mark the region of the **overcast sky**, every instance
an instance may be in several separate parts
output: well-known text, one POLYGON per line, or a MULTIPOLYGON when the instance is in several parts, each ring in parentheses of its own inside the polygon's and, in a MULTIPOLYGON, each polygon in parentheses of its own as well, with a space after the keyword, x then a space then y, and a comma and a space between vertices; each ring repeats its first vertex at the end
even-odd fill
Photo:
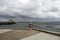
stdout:
POLYGON ((0 15, 4 15, 17 16, 22 16, 20 17, 25 16, 23 17, 27 16, 26 17, 39 18, 50 18, 48 17, 60 18, 60 0, 0 0, 0 15))

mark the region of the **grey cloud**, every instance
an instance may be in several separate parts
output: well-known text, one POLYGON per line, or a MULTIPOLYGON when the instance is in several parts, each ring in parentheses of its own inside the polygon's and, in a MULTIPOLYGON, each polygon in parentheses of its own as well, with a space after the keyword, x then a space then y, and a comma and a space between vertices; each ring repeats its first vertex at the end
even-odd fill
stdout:
MULTIPOLYGON (((31 18, 32 19, 32 18, 41 18, 41 17, 58 17, 59 15, 58 15, 60 11, 59 10, 60 10, 59 7, 55 7, 56 4, 50 1, 54 1, 54 2, 57 1, 57 0, 31 0, 28 3, 21 3, 18 0, 0 0, 0 15, 2 14, 4 16, 4 15, 8 15, 9 16, 10 15, 11 16, 17 17, 22 19, 27 18, 28 19, 28 18, 31 18), (53 12, 54 12, 54 15, 53 12), (56 14, 57 13, 57 15, 56 14), (52 13, 51 12, 52 12, 52 13), (56 13, 55 13, 56 12, 56 13)), ((58 0, 59 1, 59 0, 58 0)))
POLYGON ((41 11, 47 13, 50 12, 59 12, 59 9, 55 7, 51 7, 53 8, 49 8, 48 10, 43 10, 41 11))
POLYGON ((49 9, 50 12, 58 12, 59 10, 59 9, 55 7, 51 7, 53 8, 49 9))

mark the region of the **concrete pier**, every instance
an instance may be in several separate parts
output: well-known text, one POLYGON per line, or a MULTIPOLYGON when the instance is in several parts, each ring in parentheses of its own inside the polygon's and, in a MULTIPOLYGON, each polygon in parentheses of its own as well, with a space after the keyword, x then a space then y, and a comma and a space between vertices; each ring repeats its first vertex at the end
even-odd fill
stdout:
POLYGON ((40 32, 34 35, 21 39, 19 40, 60 40, 60 32, 56 32, 45 30, 43 30, 36 28, 33 30, 39 31, 40 31, 40 32))
POLYGON ((60 37, 58 36, 52 35, 47 33, 41 32, 40 33, 33 35, 19 40, 60 40, 60 37))
POLYGON ((2 32, 2 33, 0 33, 0 40, 18 40, 39 33, 39 31, 36 31, 36 30, 28 30, 28 29, 27 30, 26 29, 23 29, 23 30, 22 29, 18 29, 16 30, 16 29, 13 29, 13 30, 9 31, 7 29, 1 29, 1 31, 0 32, 2 32), (3 33, 2 30, 4 31, 3 33), (5 31, 6 30, 6 31, 5 31))
POLYGON ((0 29, 0 34, 3 33, 8 32, 14 30, 12 29, 0 29))
POLYGON ((25 29, 1 29, 0 32, 0 40, 60 40, 60 33, 53 32, 44 30, 32 29, 33 30, 25 29), (57 34, 59 35, 56 35, 57 34))

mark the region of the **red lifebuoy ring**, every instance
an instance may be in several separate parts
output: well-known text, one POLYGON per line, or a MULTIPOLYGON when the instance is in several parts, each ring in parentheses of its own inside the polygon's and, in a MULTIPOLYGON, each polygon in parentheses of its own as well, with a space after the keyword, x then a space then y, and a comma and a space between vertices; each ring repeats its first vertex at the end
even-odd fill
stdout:
POLYGON ((28 27, 31 28, 32 28, 32 24, 29 24, 28 27))

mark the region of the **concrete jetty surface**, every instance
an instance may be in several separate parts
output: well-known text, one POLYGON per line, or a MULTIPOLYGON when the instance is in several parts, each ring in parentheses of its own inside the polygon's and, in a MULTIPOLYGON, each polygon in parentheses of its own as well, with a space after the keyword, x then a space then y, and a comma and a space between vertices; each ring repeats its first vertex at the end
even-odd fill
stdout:
MULTIPOLYGON (((31 30, 25 29, 0 29, 0 40, 60 40, 60 36, 51 34, 49 33, 44 32, 46 31, 40 31, 36 29, 31 30)), ((49 30, 49 32, 50 32, 50 31, 49 30)), ((54 33, 55 33, 55 32, 54 31, 54 33)))
POLYGON ((3 33, 14 30, 12 29, 0 29, 0 33, 3 33))
POLYGON ((16 29, 14 29, 10 31, 7 31, 7 29, 1 29, 0 32, 3 30, 4 30, 5 32, 0 33, 0 40, 18 40, 39 33, 39 31, 36 31, 36 30, 19 30, 19 29, 16 30, 16 29), (6 30, 6 31, 5 31, 6 30))
POLYGON ((53 35, 42 32, 39 33, 34 35, 21 39, 19 40, 60 40, 60 37, 58 36, 53 35))

